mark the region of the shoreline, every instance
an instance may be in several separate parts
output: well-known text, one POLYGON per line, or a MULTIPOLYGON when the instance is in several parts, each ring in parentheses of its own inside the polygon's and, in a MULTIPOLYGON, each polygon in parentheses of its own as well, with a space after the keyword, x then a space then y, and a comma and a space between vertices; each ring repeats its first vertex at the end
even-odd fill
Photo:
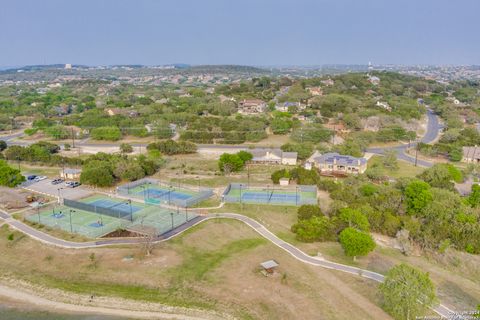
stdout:
POLYGON ((44 311, 52 313, 66 313, 74 315, 116 316, 128 319, 156 319, 160 320, 171 319, 200 320, 220 319, 219 315, 197 315, 201 313, 208 313, 199 310, 187 309, 182 310, 178 308, 134 301, 107 297, 96 297, 91 305, 81 304, 82 299, 89 299, 83 296, 52 289, 39 290, 38 292, 30 286, 27 290, 25 284, 14 282, 7 284, 0 282, 0 298, 6 307, 10 307, 22 311, 44 311), (63 301, 57 301, 50 298, 56 296, 73 301, 77 301, 79 304, 63 301))

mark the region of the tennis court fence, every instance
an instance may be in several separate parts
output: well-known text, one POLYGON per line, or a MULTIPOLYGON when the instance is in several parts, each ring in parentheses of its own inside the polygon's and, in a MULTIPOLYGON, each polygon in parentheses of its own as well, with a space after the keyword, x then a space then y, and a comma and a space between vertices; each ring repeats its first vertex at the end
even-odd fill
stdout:
POLYGON ((99 214, 105 215, 116 218, 127 219, 125 220, 133 221, 133 216, 131 211, 117 210, 119 209, 98 206, 93 204, 86 203, 68 199, 64 199, 64 205, 68 207, 75 208, 81 210, 92 212, 99 214))
POLYGON ((171 183, 162 181, 157 179, 148 178, 144 178, 139 180, 128 183, 118 187, 117 192, 122 195, 131 196, 138 198, 145 198, 146 202, 153 204, 157 204, 168 201, 169 204, 181 207, 190 207, 200 202, 209 198, 214 194, 212 189, 200 187, 201 186, 195 187, 178 183, 171 183), (148 192, 139 194, 136 188, 150 184, 168 190, 160 194, 153 194, 148 192), (184 192, 188 192, 187 196, 181 196, 184 192), (137 192, 133 191, 135 188, 137 192))
POLYGON ((282 204, 302 205, 307 204, 317 204, 317 187, 314 185, 299 185, 294 188, 290 187, 270 186, 263 187, 255 186, 250 186, 246 184, 236 183, 230 183, 221 195, 224 202, 238 203, 239 202, 282 204))

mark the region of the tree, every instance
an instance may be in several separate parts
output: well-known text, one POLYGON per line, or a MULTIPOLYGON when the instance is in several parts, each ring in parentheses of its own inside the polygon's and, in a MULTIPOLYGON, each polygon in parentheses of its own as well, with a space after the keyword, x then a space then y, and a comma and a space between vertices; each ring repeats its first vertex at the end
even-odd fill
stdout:
POLYGON ((295 143, 297 144, 291 143, 287 143, 281 146, 281 150, 285 152, 297 152, 298 156, 298 159, 303 160, 304 160, 311 156, 313 152, 313 145, 310 143, 295 143))
POLYGON ((4 151, 7 147, 7 143, 3 140, 0 140, 0 152, 4 151))
POLYGON ((169 139, 169 140, 151 143, 147 146, 147 150, 151 151, 152 150, 157 150, 164 154, 170 155, 181 154, 187 154, 194 153, 198 150, 195 144, 190 142, 184 141, 177 142, 173 140, 169 139))
POLYGON ((57 140, 67 139, 70 135, 68 129, 61 125, 54 125, 56 126, 49 127, 44 129, 45 133, 54 139, 57 140))
POLYGON ((91 130, 91 137, 96 140, 101 140, 116 141, 120 139, 122 135, 120 130, 118 127, 108 126, 104 126, 106 127, 101 127, 95 128, 91 130))
POLYGON ((348 227, 341 232, 339 236, 339 241, 343 248, 346 255, 351 257, 355 260, 357 256, 365 256, 375 248, 375 243, 371 236, 368 234, 350 227, 348 227))
POLYGON ((237 152, 237 154, 241 160, 245 163, 253 159, 253 155, 251 153, 242 150, 242 151, 237 152))
POLYGON ((243 168, 244 164, 244 163, 240 157, 236 154, 223 153, 220 157, 218 164, 220 171, 221 171, 227 174, 231 172, 235 172, 239 171, 243 168))
POLYGON ((342 208, 339 212, 338 218, 343 225, 346 226, 357 229, 361 231, 368 232, 370 228, 370 225, 367 217, 358 210, 350 208, 342 208))
POLYGON ((293 124, 292 120, 283 118, 274 118, 270 124, 273 133, 276 134, 280 135, 287 134, 290 130, 292 128, 293 124))
POLYGON ((407 207, 407 211, 411 214, 417 213, 423 209, 431 202, 433 198, 432 194, 430 190, 430 185, 424 181, 418 180, 413 180, 405 187, 404 193, 406 200, 407 207))
POLYGON ((476 184, 473 184, 471 188, 471 193, 467 199, 468 204, 473 207, 478 207, 476 206, 480 205, 480 185, 476 184))
POLYGON ((335 227, 331 221, 328 217, 321 215, 323 216, 314 216, 309 219, 304 220, 300 220, 292 226, 292 232, 296 233, 296 238, 301 241, 305 242, 324 241, 331 241, 335 239, 335 227))
POLYGON ((398 170, 399 164, 398 166, 397 153, 395 150, 386 150, 384 154, 383 163, 384 167, 388 168, 392 170, 398 170))
POLYGON ((25 177, 21 174, 20 170, 10 167, 6 161, 2 160, 0 160, 0 185, 12 188, 16 186, 25 181, 25 177))
POLYGON ((279 184, 280 179, 283 178, 290 178, 290 172, 286 169, 282 169, 280 170, 274 171, 271 175, 272 182, 275 184, 279 184))
POLYGON ((383 303, 383 308, 396 319, 407 320, 414 319, 424 314, 426 310, 436 302, 435 288, 429 277, 429 273, 424 273, 416 269, 405 264, 401 264, 390 269, 386 276, 384 281, 379 288, 382 295, 383 303))
POLYGON ((311 218, 315 216, 323 216, 323 214, 321 211, 320 207, 316 205, 303 205, 298 208, 297 213, 298 220, 306 220, 311 218))
POLYGON ((82 172, 80 178, 81 183, 101 187, 106 187, 114 185, 115 180, 111 166, 108 162, 99 160, 91 160, 83 167, 82 172))
POLYGON ((133 152, 133 148, 132 145, 131 145, 127 143, 121 143, 119 149, 120 147, 120 152, 123 153, 131 153, 133 152))
POLYGON ((428 183, 432 187, 448 189, 449 190, 453 190, 455 184, 451 181, 462 182, 463 178, 461 171, 454 166, 450 164, 437 164, 427 169, 417 177, 421 179, 428 183))

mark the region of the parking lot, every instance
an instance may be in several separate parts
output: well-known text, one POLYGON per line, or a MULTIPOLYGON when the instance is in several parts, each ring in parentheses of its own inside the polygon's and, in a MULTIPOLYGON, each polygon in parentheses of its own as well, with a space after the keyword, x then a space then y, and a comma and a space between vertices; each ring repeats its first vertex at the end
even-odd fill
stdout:
POLYGON ((26 181, 22 186, 24 189, 57 198, 60 192, 60 198, 77 199, 82 198, 92 194, 92 191, 85 187, 81 186, 74 188, 68 188, 65 183, 65 182, 55 185, 52 184, 52 179, 46 179, 38 182, 30 181, 26 181))

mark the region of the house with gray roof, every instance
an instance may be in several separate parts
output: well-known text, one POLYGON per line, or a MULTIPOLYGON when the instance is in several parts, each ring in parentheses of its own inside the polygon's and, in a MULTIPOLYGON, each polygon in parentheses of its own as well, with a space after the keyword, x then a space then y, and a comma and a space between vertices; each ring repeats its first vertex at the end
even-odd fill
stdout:
POLYGON ((251 162, 261 164, 276 164, 293 165, 297 165, 297 160, 298 152, 285 152, 280 149, 260 148, 255 148, 257 149, 246 150, 253 155, 251 162))
POLYGON ((476 146, 464 146, 462 149, 463 153, 462 162, 471 163, 479 163, 480 161, 480 147, 476 146))
POLYGON ((313 158, 314 164, 320 171, 321 173, 332 174, 357 174, 365 172, 367 168, 367 160, 364 158, 358 158, 347 155, 341 155, 337 153, 326 153, 324 154, 313 158))

